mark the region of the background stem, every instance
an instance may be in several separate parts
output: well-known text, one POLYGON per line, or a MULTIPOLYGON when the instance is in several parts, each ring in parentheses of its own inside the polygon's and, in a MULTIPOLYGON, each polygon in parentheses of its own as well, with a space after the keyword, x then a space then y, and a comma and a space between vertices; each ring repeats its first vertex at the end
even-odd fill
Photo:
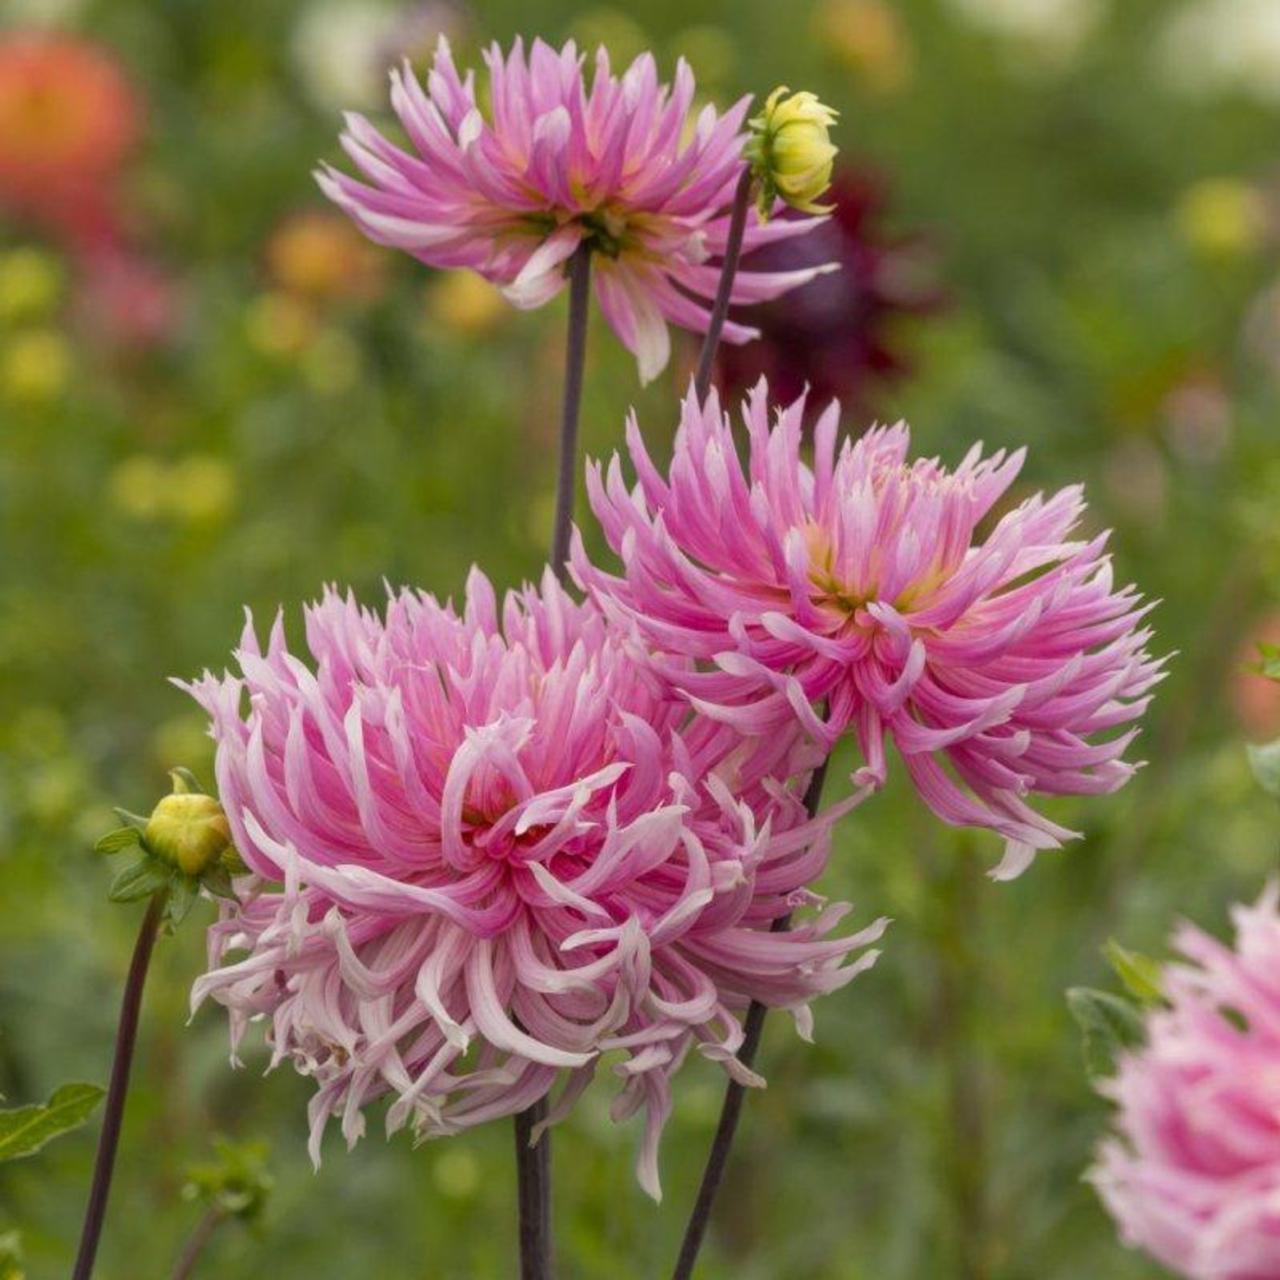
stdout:
POLYGON ((704 401, 710 388, 716 353, 729 308, 733 284, 739 264, 752 185, 752 174, 749 166, 745 165, 734 195, 729 230, 719 283, 694 380, 695 393, 699 402, 704 401))
POLYGON ((189 1280, 196 1264, 213 1235, 226 1219, 226 1213, 216 1207, 210 1207, 199 1221, 189 1237, 175 1266, 171 1280, 189 1280))
POLYGON ((137 1033, 142 993, 168 893, 166 888, 152 897, 138 933, 125 986, 115 1044, 114 1056, 91 1188, 72 1280, 88 1280, 92 1273, 110 1190, 137 1033))
MULTIPOLYGON (((687 1225, 680 1252, 672 1276, 672 1280, 690 1280, 710 1221, 711 1212, 726 1168, 739 1120, 746 1087, 730 1079, 696 1200, 687 1225)), ((760 1044, 767 1009, 762 1003, 751 1001, 744 1024, 744 1039, 737 1055, 738 1060, 749 1069, 753 1064, 760 1044)), ((814 773, 805 797, 805 805, 811 819, 817 812, 829 762, 829 757, 814 773)), ((774 932, 785 931, 789 925, 789 915, 775 919, 771 928, 774 932)))

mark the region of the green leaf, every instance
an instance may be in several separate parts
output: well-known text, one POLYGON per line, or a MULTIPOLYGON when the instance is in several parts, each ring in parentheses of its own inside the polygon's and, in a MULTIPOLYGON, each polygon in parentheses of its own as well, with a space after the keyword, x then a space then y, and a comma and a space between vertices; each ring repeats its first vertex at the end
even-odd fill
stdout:
POLYGON ((168 885, 173 874, 171 868, 151 857, 145 858, 121 870, 114 879, 108 891, 108 898, 114 902, 128 902, 147 897, 168 885))
POLYGON ((1251 766, 1257 781, 1271 795, 1280 798, 1280 738, 1268 744, 1262 745, 1249 744, 1247 749, 1251 766))
POLYGON ((1144 1026, 1141 1009, 1132 1001, 1103 991, 1078 987, 1067 990, 1066 997, 1068 1005, 1083 1033, 1086 1070, 1094 1077, 1107 1075, 1112 1072, 1116 1058, 1124 1050, 1141 1044, 1144 1037, 1144 1026))
POLYGON ((120 852, 127 848, 136 847, 139 843, 141 833, 133 826, 127 825, 116 829, 104 835, 97 840, 94 846, 95 852, 107 856, 120 852))
POLYGON ((1161 1002, 1163 998, 1161 965, 1151 957, 1129 950, 1111 938, 1103 948, 1105 957, 1130 994, 1142 1004, 1147 1005, 1161 1002))
POLYGON ((46 1104, 35 1104, 8 1110, 0 1110, 0 1161, 11 1160, 31 1155, 38 1151, 49 1141, 84 1124, 96 1108, 104 1095, 104 1090, 95 1085, 81 1083, 66 1084, 57 1089, 46 1104))

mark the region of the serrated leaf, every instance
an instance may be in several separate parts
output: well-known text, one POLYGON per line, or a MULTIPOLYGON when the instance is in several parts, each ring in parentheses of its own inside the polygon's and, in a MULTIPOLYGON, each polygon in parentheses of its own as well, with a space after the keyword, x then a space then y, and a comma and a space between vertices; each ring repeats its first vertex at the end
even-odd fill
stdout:
POLYGON ((0 1162, 33 1155, 51 1140, 84 1124, 92 1114, 104 1095, 104 1090, 94 1084, 75 1083, 60 1086, 46 1103, 0 1111, 0 1162))
POLYGON ((1280 738, 1270 743, 1263 745, 1250 744, 1247 748, 1250 764, 1257 781, 1271 795, 1280 798, 1280 738))
POLYGON ((94 846, 95 852, 105 856, 109 856, 139 844, 140 834, 134 826, 124 826, 107 833, 98 839, 94 846))
POLYGON ((1141 1044, 1144 1037, 1144 1026, 1141 1009, 1132 1001, 1103 991, 1085 988, 1071 988, 1066 993, 1067 1003, 1083 1034, 1086 1071, 1093 1077, 1108 1075, 1112 1072, 1116 1058, 1124 1050, 1141 1044))
POLYGON ((1130 994, 1143 1005, 1159 1003, 1163 998, 1162 980, 1163 976, 1161 965, 1151 957, 1129 950, 1111 938, 1104 947, 1105 957, 1130 994))
POLYGON ((172 870, 152 857, 145 858, 121 870, 114 879, 108 891, 108 898, 115 902, 131 902, 149 896, 168 885, 172 876, 172 870))

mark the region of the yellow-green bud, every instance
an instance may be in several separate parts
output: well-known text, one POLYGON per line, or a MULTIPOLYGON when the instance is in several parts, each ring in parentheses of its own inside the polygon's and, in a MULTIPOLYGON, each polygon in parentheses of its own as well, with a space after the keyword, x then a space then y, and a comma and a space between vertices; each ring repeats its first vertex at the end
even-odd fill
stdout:
POLYGON ((829 212, 831 207, 816 204, 830 185, 834 160, 838 149, 830 142, 829 129, 837 120, 837 112, 824 104, 810 91, 791 93, 785 85, 771 93, 762 113, 749 122, 752 135, 746 146, 745 155, 760 185, 758 207, 762 218, 767 218, 775 199, 781 197, 786 203, 803 212, 817 214, 829 212))
POLYGON ((154 856, 177 867, 187 876, 199 876, 221 858, 231 846, 231 833, 226 815, 216 798, 190 790, 182 776, 174 774, 174 793, 163 798, 154 808, 143 833, 143 843, 154 856))

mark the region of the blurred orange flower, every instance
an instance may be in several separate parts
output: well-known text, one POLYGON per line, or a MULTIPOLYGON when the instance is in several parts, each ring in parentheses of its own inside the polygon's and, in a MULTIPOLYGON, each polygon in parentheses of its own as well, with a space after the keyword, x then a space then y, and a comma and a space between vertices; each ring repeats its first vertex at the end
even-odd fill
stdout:
POLYGON ((384 256, 356 230, 346 218, 327 211, 309 210, 291 215, 278 225, 268 243, 266 253, 268 270, 275 284, 289 293, 316 301, 369 301, 380 293, 385 280, 384 256))
POLYGON ((114 181, 141 132, 141 106, 121 67, 106 49, 86 41, 58 34, 19 32, 0 37, 0 204, 58 234, 70 236, 77 244, 91 246, 114 237, 114 181))

